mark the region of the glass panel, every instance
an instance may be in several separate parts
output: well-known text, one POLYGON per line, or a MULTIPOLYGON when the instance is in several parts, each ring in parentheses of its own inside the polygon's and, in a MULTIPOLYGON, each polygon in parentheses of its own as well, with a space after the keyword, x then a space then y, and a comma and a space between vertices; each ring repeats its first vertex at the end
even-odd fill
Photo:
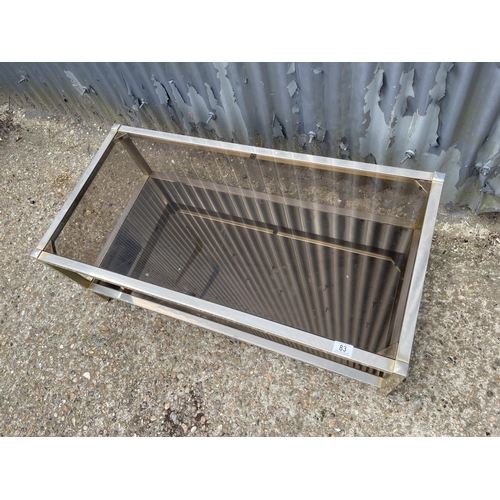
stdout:
POLYGON ((119 141, 115 146, 56 241, 55 252, 60 255, 260 317, 323 337, 348 343, 365 350, 376 353, 388 348, 394 341, 392 327, 395 309, 400 297, 410 246, 418 228, 430 183, 418 183, 411 179, 393 180, 270 161, 249 155, 225 154, 198 148, 133 138, 133 142, 152 172, 149 177, 143 174, 144 162, 135 155, 135 162, 119 141))
MULTIPOLYGON (((410 224, 415 223, 426 198, 426 194, 417 182, 411 179, 397 180, 389 180, 363 175, 340 172, 264 160, 258 157, 239 156, 209 151, 183 145, 170 144, 135 138, 134 142, 156 175, 177 176, 199 181, 211 182, 229 187, 247 190, 256 193, 266 193, 308 202, 313 202, 356 211, 369 214, 390 216, 408 220, 410 224)), ((428 192, 429 183, 421 183, 428 192)))
POLYGON ((56 254, 87 264, 98 265, 98 257, 135 191, 144 181, 144 177, 122 145, 118 143, 114 147, 56 240, 54 244, 56 254))

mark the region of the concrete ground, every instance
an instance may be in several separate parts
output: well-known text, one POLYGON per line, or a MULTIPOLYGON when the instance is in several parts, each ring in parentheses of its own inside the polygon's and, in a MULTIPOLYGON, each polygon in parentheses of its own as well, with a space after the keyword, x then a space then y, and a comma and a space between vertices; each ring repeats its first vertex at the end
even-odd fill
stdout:
POLYGON ((100 123, 85 125, 73 119, 43 116, 35 111, 16 109, 9 115, 4 105, 0 113, 0 436, 467 436, 500 436, 500 266, 500 215, 492 214, 473 216, 469 210, 439 214, 420 311, 409 377, 387 397, 370 386, 154 313, 114 301, 106 302, 31 258, 29 254, 42 237, 111 127, 100 123))

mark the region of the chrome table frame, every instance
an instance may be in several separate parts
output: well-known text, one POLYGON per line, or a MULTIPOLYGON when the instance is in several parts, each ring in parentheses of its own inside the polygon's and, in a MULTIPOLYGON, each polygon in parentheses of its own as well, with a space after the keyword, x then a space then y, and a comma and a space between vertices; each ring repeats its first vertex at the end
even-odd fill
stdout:
MULTIPOLYGON (((109 299, 116 299, 161 313, 300 360, 381 388, 389 392, 407 375, 434 227, 445 174, 418 171, 260 148, 134 128, 115 124, 59 213, 31 256, 54 268, 91 291, 109 299), (132 142, 133 138, 150 139, 159 142, 188 146, 215 152, 314 168, 405 182, 430 182, 430 189, 415 230, 408 260, 409 271, 405 272, 401 297, 406 298, 397 304, 395 327, 400 333, 396 352, 391 356, 376 354, 353 347, 351 355, 346 361, 379 371, 378 375, 318 356, 305 351, 321 351, 332 355, 335 345, 334 341, 220 305, 60 256, 47 251, 59 235, 117 141, 121 142, 144 176, 144 183, 152 174, 151 169, 132 142), (218 322, 218 318, 229 324, 266 332, 275 338, 282 339, 285 343, 279 343, 218 322), (286 344, 305 346, 303 351, 286 344), (206 314, 200 318, 196 313, 206 314)), ((339 213, 349 211, 339 208, 332 208, 339 213)), ((335 356, 341 361, 342 357, 336 350, 335 356)))

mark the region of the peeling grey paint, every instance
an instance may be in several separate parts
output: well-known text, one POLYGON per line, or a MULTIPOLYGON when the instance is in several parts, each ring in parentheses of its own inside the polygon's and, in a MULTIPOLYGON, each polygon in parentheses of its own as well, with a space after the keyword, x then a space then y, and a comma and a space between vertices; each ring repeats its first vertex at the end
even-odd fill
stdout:
POLYGON ((226 76, 225 65, 219 68, 218 74, 221 85, 221 94, 222 106, 218 101, 211 86, 205 83, 205 88, 208 99, 208 103, 193 85, 187 84, 187 101, 183 98, 174 80, 169 81, 172 97, 173 106, 180 111, 185 130, 190 132, 195 129, 204 130, 213 130, 219 139, 226 139, 230 138, 236 140, 240 136, 248 142, 248 134, 244 125, 239 108, 235 105, 234 92, 226 76), (226 112, 227 107, 231 112, 226 112), (210 118, 216 116, 215 120, 210 118))
POLYGON ((127 102, 123 101, 123 105, 128 109, 132 109, 133 111, 137 111, 145 105, 148 105, 147 101, 141 97, 138 96, 132 89, 127 79, 122 74, 122 80, 126 88, 126 92, 129 97, 128 101, 131 102, 131 106, 129 107, 127 102))
POLYGON ((211 112, 214 113, 217 118, 217 122, 213 121, 209 123, 213 124, 208 129, 214 129, 220 139, 223 139, 227 137, 232 137, 234 138, 230 123, 228 121, 225 111, 219 104, 215 96, 214 89, 213 91, 212 87, 205 83, 205 86, 211 110, 208 111, 207 119, 211 112))
POLYGON ((81 97, 82 96, 88 92, 88 88, 82 85, 78 79, 76 77, 73 72, 65 70, 64 72, 66 75, 70 80, 73 87, 77 90, 81 97))
POLYGON ((292 80, 288 85, 287 87, 290 97, 293 97, 295 94, 298 88, 297 84, 295 80, 292 80))
POLYGON ((272 123, 273 137, 278 138, 284 138, 285 136, 283 132, 283 128, 280 122, 276 116, 276 114, 273 114, 272 123))
MULTIPOLYGON (((197 109, 189 104, 184 100, 177 87, 174 81, 170 79, 169 84, 172 93, 172 97, 175 104, 176 108, 180 110, 182 116, 184 129, 191 133, 192 127, 198 123, 203 122, 199 108, 197 109)), ((196 94, 196 90, 194 88, 190 97, 193 98, 193 95, 196 94)), ((208 109, 206 109, 205 116, 208 117, 208 109)), ((195 99, 195 103, 200 102, 195 99)), ((188 90, 188 96, 190 95, 188 90)))
POLYGON ((427 107, 410 114, 406 114, 409 99, 414 97, 414 69, 402 73, 399 82, 399 92, 394 101, 388 124, 380 105, 384 71, 381 67, 377 69, 372 80, 367 88, 364 110, 369 121, 365 134, 360 141, 361 156, 373 155, 377 164, 401 164, 405 157, 405 150, 412 150, 416 152, 415 157, 405 162, 405 167, 428 171, 442 171, 444 166, 447 174, 441 200, 446 203, 455 199, 458 176, 460 153, 454 146, 438 154, 431 152, 438 139, 438 128, 440 109, 439 102, 445 95, 447 75, 452 66, 448 64, 442 63, 435 78, 435 84, 429 92, 428 96, 427 107))
MULTIPOLYGON (((221 116, 225 117, 225 121, 227 122, 229 129, 232 133, 230 138, 238 142, 244 144, 248 144, 249 140, 247 127, 245 123, 239 106, 234 95, 234 90, 227 76, 227 69, 228 63, 213 63, 215 68, 217 71, 217 77, 220 82, 220 86, 221 106, 216 106, 220 111, 221 116)), ((216 116, 220 116, 218 112, 216 116)))
POLYGON ((442 200, 450 206, 467 205, 477 213, 500 209, 500 66, 492 63, 283 63, 0 63, 0 103, 10 103, 37 108, 42 112, 78 115, 85 121, 117 122, 159 130, 202 136, 217 137, 222 140, 376 163, 399 167, 407 149, 416 150, 415 158, 405 161, 404 167, 431 171, 438 170, 447 174, 442 200))
POLYGON ((159 100, 160 104, 164 105, 168 105, 170 99, 169 98, 168 93, 164 85, 158 80, 156 78, 153 74, 151 78, 154 88, 159 100))
POLYGON ((213 63, 217 71, 217 78, 219 79, 221 87, 220 92, 222 104, 220 108, 221 114, 225 116, 230 129, 232 132, 232 139, 243 144, 248 144, 249 140, 247 127, 243 119, 241 110, 236 101, 233 88, 227 76, 227 69, 228 63, 213 63))
POLYGON ((493 129, 482 147, 478 153, 472 174, 467 180, 459 194, 458 201, 459 205, 467 205, 477 214, 495 210, 498 211, 498 198, 500 191, 500 116, 496 122, 493 129))
POLYGON ((326 134, 326 130, 319 126, 317 126, 316 129, 315 134, 316 132, 316 140, 323 142, 325 139, 326 134))

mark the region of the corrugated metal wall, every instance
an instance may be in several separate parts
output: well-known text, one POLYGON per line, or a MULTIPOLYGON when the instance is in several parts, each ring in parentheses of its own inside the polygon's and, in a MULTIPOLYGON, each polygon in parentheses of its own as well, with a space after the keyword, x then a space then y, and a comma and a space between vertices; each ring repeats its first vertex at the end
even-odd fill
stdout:
POLYGON ((467 205, 477 213, 500 210, 500 64, 490 63, 286 63, 0 63, 0 100, 50 113, 71 113, 89 121, 100 120, 183 134, 203 136, 241 143, 395 166, 400 166, 407 150, 416 151, 416 156, 404 162, 405 167, 430 171, 437 170, 447 173, 443 199, 447 206, 467 205))

